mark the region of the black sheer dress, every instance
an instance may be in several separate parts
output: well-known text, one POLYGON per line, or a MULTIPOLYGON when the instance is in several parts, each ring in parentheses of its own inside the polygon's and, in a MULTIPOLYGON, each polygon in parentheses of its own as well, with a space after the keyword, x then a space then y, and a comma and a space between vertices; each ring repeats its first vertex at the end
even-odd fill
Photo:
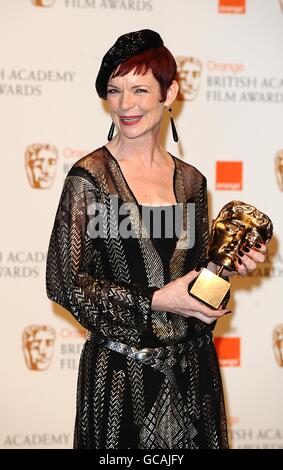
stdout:
POLYGON ((165 226, 162 221, 160 236, 153 234, 145 219, 147 211, 157 213, 161 209, 140 206, 128 185, 117 161, 105 146, 79 160, 68 173, 62 192, 48 249, 46 280, 48 297, 64 307, 88 330, 80 361, 77 394, 77 407, 74 442, 74 448, 111 449, 169 449, 228 448, 227 431, 221 378, 212 336, 214 325, 207 325, 199 320, 163 311, 151 311, 151 302, 154 291, 187 273, 205 258, 208 238, 208 225, 206 179, 196 168, 174 157, 174 190, 177 204, 165 208, 177 223, 176 235, 165 237, 165 226), (125 216, 115 209, 128 206, 130 225, 136 237, 121 237, 121 223, 125 216), (103 209, 102 233, 96 234, 96 211, 99 203, 103 209), (193 228, 188 220, 196 222, 193 228), (178 217, 179 208, 183 209, 178 217))

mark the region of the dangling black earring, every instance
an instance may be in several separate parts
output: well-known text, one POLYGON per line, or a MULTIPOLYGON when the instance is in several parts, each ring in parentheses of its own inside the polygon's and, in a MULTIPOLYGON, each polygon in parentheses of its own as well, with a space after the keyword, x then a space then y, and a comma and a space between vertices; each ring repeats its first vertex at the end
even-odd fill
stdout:
POLYGON ((113 137, 115 126, 114 122, 112 120, 112 122, 108 135, 108 141, 111 141, 113 137))
POLYGON ((172 132, 173 138, 175 142, 178 142, 178 136, 175 125, 172 115, 172 108, 168 108, 169 113, 170 115, 170 119, 172 132))

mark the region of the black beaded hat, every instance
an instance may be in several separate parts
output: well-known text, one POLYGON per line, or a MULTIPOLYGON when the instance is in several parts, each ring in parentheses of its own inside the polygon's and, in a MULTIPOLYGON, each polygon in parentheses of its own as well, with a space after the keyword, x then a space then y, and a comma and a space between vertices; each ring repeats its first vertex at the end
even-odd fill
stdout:
POLYGON ((97 92, 100 98, 106 99, 107 93, 107 83, 112 73, 117 67, 119 65, 133 56, 144 52, 148 50, 156 49, 164 44, 162 39, 158 33, 149 29, 144 29, 142 30, 128 33, 120 36, 114 44, 105 55, 102 60, 101 66, 96 79, 96 84, 95 84, 97 92))

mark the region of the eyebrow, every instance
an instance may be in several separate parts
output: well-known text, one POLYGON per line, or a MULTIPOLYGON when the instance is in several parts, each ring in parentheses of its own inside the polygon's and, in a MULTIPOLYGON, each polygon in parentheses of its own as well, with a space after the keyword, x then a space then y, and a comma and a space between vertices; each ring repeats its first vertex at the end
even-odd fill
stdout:
POLYGON ((136 85, 131 88, 139 88, 143 87, 150 88, 150 86, 145 84, 138 84, 140 85, 136 85))
MULTIPOLYGON (((145 87, 150 89, 151 87, 149 85, 143 84, 137 84, 139 85, 135 85, 131 87, 132 89, 135 88, 140 88, 145 87)), ((119 89, 119 87, 111 84, 109 82, 108 87, 112 87, 118 89, 119 89)))

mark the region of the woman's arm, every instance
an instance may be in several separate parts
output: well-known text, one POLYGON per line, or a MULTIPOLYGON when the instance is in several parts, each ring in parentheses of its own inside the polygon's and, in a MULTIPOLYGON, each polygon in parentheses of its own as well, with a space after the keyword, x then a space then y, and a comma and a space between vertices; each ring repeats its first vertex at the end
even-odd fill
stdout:
POLYGON ((97 326, 99 319, 103 316, 104 320, 118 324, 128 322, 139 330, 143 330, 146 326, 150 310, 153 292, 159 287, 147 287, 136 283, 120 282, 112 282, 98 275, 93 275, 93 268, 96 263, 97 252, 95 246, 94 240, 87 235, 87 226, 88 220, 87 211, 89 204, 95 202, 95 187, 88 180, 78 176, 67 176, 62 192, 51 236, 47 257, 46 284, 47 296, 71 312, 83 326, 89 328, 97 326))

